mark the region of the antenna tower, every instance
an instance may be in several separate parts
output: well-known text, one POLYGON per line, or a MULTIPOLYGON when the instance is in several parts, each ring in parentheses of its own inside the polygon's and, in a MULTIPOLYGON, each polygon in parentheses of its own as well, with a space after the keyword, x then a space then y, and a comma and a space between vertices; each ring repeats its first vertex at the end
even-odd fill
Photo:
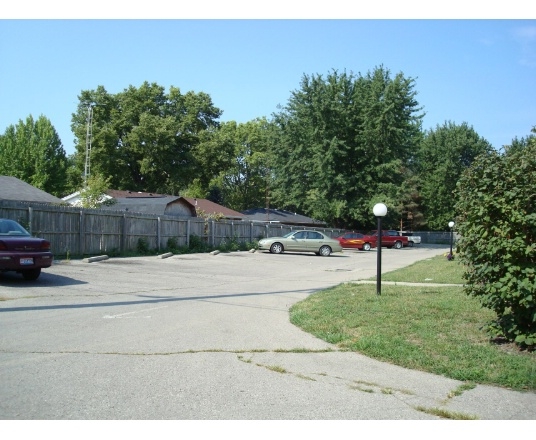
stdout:
POLYGON ((92 128, 93 107, 89 103, 88 108, 87 122, 86 143, 86 156, 85 163, 84 182, 84 186, 87 186, 87 181, 90 174, 90 158, 91 148, 92 128))

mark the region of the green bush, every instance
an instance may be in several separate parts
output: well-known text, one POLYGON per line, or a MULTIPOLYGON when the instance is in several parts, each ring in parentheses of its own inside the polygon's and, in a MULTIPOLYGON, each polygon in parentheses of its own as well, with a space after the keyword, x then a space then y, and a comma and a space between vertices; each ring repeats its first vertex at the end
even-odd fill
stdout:
POLYGON ((480 298, 482 305, 496 312, 497 319, 488 324, 488 329, 492 336, 505 338, 531 350, 536 346, 536 137, 524 148, 502 154, 497 152, 479 157, 461 177, 457 186, 457 231, 460 235, 457 245, 461 262, 465 265, 466 293, 480 298))
POLYGON ((149 246, 148 241, 146 238, 140 237, 142 238, 139 238, 137 243, 137 247, 136 249, 139 254, 147 254, 149 251, 149 246))
POLYGON ((170 252, 177 253, 177 252, 179 249, 178 241, 176 237, 169 237, 167 241, 167 248, 170 252))
POLYGON ((189 250, 190 252, 199 253, 207 252, 209 248, 209 247, 205 241, 200 237, 195 235, 190 235, 189 240, 189 250))

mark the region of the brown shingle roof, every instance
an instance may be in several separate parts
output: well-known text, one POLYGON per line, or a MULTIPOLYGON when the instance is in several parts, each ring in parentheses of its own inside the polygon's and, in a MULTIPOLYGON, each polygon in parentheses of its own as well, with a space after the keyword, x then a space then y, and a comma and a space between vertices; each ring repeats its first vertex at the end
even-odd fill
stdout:
POLYGON ((208 214, 222 214, 224 217, 229 218, 244 219, 245 216, 241 213, 225 207, 213 202, 206 199, 199 199, 187 197, 181 197, 185 200, 198 209, 199 209, 208 214))

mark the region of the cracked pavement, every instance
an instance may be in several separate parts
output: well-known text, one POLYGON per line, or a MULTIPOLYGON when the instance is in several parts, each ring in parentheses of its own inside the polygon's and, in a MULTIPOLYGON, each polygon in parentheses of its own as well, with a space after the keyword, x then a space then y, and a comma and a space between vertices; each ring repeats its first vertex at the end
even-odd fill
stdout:
MULTIPOLYGON (((306 254, 239 253, 178 255, 163 259, 155 257, 116 258, 90 263, 78 260, 56 264, 44 271, 38 281, 30 284, 16 274, 4 274, 0 279, 0 419, 13 420, 313 420, 438 420, 437 416, 421 409, 439 409, 487 420, 533 420, 536 413, 536 395, 481 385, 452 397, 463 382, 379 362, 356 353, 345 352, 300 330, 288 321, 288 307, 314 292, 343 282, 362 280, 376 275, 376 252, 347 251, 327 258, 306 254)), ((382 269, 386 272, 444 252, 446 247, 420 246, 412 248, 382 251, 382 269)))

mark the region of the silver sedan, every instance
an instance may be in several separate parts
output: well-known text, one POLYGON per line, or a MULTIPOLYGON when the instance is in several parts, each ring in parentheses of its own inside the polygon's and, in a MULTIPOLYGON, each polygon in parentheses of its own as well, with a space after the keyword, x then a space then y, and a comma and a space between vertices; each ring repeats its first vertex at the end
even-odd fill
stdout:
POLYGON ((271 237, 259 240, 259 250, 267 250, 274 254, 278 254, 285 251, 294 252, 314 252, 316 255, 327 256, 334 252, 342 252, 342 248, 339 242, 318 231, 301 230, 297 231, 293 231, 281 237, 271 237))

